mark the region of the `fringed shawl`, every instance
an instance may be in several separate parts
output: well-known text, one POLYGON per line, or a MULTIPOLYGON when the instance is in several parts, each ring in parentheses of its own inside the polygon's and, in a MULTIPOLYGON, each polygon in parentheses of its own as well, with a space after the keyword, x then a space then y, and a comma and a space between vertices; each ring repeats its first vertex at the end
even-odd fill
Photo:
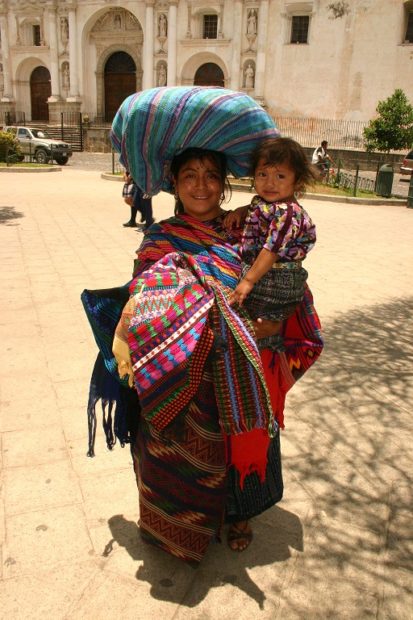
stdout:
MULTIPOLYGON (((202 334, 205 330, 207 310, 206 305, 213 299, 213 307, 222 306, 218 311, 209 312, 211 321, 209 327, 215 332, 213 344, 216 355, 221 348, 221 361, 216 363, 216 368, 226 360, 224 356, 226 343, 217 337, 217 321, 230 332, 231 321, 237 322, 236 316, 229 310, 222 298, 227 290, 235 288, 240 272, 240 262, 235 239, 229 238, 223 229, 220 217, 212 222, 202 223, 189 216, 179 216, 153 225, 145 237, 135 262, 133 292, 138 285, 139 279, 156 262, 171 254, 186 258, 187 266, 193 268, 193 288, 205 286, 204 315, 198 318, 202 334), (226 310, 232 319, 225 316, 226 310)), ((120 379, 112 348, 115 330, 128 298, 127 286, 103 291, 83 291, 81 298, 99 349, 103 364, 98 364, 92 377, 88 408, 90 435, 89 454, 93 457, 93 437, 96 425, 95 418, 95 406, 100 397, 110 413, 115 402, 115 431, 105 429, 109 449, 114 443, 113 432, 123 445, 129 438, 124 419, 126 408, 123 395, 136 392, 127 388, 127 380, 120 379), (99 376, 103 367, 107 376, 100 380, 99 376), (119 384, 121 397, 117 395, 116 384, 119 384)), ((320 331, 320 323, 314 307, 311 292, 307 286, 303 302, 298 307, 293 317, 286 320, 283 327, 284 352, 274 355, 269 349, 260 352, 275 414, 282 425, 282 412, 286 393, 292 386, 317 359, 321 353, 323 346, 320 331)), ((237 395, 244 387, 239 376, 232 376, 233 395, 237 395)), ((249 343, 251 333, 247 318, 242 318, 243 334, 249 343)), ((261 374, 251 362, 249 367, 260 384, 261 374)), ((181 287, 183 303, 188 291, 181 287)), ((211 343, 206 339, 201 345, 210 347, 211 343)), ((242 346, 237 343, 236 350, 244 352, 242 346)), ((197 341, 194 335, 192 343, 201 342, 201 335, 197 341)), ((107 428, 110 416, 105 418, 107 428)), ((138 342, 135 337, 131 347, 138 342)))
POLYGON ((141 405, 141 415, 159 430, 163 430, 184 410, 197 392, 207 358, 211 361, 221 426, 225 434, 234 435, 256 429, 275 429, 268 391, 252 325, 245 313, 237 313, 228 304, 227 298, 239 275, 239 258, 222 230, 185 215, 153 226, 139 251, 139 257, 135 270, 136 275, 130 286, 131 297, 124 311, 115 342, 114 350, 119 363, 121 376, 127 370, 128 362, 124 357, 126 341, 131 361, 128 371, 132 374, 141 405))

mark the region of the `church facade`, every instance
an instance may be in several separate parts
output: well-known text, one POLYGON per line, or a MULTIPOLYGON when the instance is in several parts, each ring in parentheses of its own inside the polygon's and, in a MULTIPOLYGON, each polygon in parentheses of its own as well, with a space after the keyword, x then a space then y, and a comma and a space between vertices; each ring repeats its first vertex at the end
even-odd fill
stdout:
POLYGON ((390 96, 398 87, 413 101, 413 0, 208 0, 21 0, 0 0, 0 124, 6 113, 36 121, 56 122, 62 112, 83 112, 92 120, 110 122, 123 99, 133 92, 149 87, 199 84, 221 86, 246 92, 267 108, 273 116, 306 117, 366 121, 374 115, 377 102, 390 96))

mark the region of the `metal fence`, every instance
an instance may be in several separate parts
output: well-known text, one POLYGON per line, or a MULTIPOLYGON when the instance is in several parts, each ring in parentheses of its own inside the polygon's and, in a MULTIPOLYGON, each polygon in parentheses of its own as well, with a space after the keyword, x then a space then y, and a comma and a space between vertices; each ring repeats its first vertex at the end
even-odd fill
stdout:
POLYGON ((276 124, 282 135, 290 137, 294 139, 305 147, 314 147, 320 144, 322 140, 327 140, 330 148, 357 149, 362 150, 364 147, 363 129, 368 125, 368 121, 354 121, 291 117, 281 117, 273 117, 276 124))

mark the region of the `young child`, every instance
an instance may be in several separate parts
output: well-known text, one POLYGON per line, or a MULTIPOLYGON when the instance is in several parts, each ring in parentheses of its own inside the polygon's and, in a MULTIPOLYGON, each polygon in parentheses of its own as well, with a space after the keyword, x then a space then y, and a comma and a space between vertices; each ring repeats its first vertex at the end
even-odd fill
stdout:
POLYGON ((317 179, 317 174, 300 145, 290 138, 275 138, 263 141, 253 152, 251 166, 257 194, 249 206, 241 207, 228 215, 225 220, 225 227, 232 228, 239 226, 245 220, 241 243, 242 272, 240 281, 228 300, 233 304, 237 303, 246 307, 252 319, 260 318, 281 321, 293 314, 296 306, 303 298, 307 272, 302 266, 302 262, 315 243, 316 239, 315 226, 307 213, 294 197, 317 179))

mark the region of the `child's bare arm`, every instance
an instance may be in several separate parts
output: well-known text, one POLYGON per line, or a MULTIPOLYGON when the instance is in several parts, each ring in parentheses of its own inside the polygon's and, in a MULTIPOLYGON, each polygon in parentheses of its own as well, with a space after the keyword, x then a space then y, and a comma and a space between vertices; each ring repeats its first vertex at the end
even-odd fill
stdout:
POLYGON ((253 285, 261 279, 269 270, 272 266, 274 262, 278 261, 278 256, 274 253, 264 248, 259 252, 259 253, 256 259, 251 267, 244 277, 244 278, 253 285))
POLYGON ((263 248, 258 255, 258 256, 249 270, 244 277, 239 283, 229 298, 229 302, 231 305, 235 303, 241 305, 252 289, 256 282, 257 282, 267 273, 274 263, 278 260, 278 256, 274 253, 264 248, 263 248))
POLYGON ((249 206, 250 205, 246 205, 238 208, 233 211, 227 212, 229 213, 225 216, 224 223, 224 227, 228 229, 239 228, 242 226, 246 218, 249 206))

